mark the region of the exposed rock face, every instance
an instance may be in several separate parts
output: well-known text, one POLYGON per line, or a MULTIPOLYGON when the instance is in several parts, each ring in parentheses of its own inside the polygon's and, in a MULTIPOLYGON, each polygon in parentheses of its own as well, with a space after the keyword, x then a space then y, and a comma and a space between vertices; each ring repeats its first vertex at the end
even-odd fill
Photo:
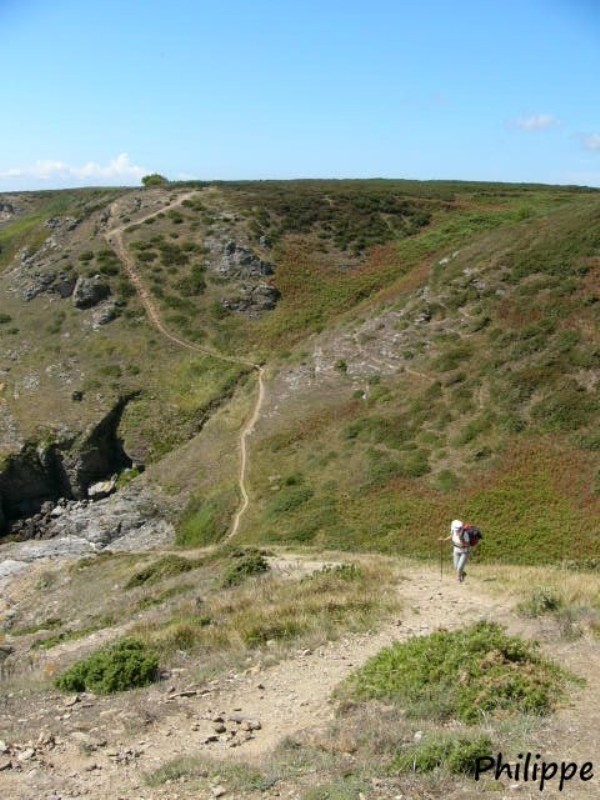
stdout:
POLYGON ((80 277, 76 283, 73 292, 73 302, 75 306, 80 309, 84 309, 91 308, 107 298, 110 294, 110 286, 98 278, 90 278, 80 277))
POLYGON ((0 505, 6 518, 10 520, 31 515, 39 511, 44 500, 56 500, 69 492, 68 481, 58 451, 57 444, 47 446, 28 443, 22 448, 21 452, 8 458, 5 467, 0 475, 0 505))
POLYGON ((223 306, 227 309, 244 313, 251 317, 260 316, 263 312, 274 309, 281 293, 275 288, 265 283, 260 283, 252 286, 244 286, 241 291, 238 297, 223 300, 223 306))
MULTIPOLYGON (((173 540, 174 528, 162 517, 159 502, 148 487, 131 484, 119 493, 95 502, 86 500, 72 501, 61 500, 48 514, 42 515, 43 521, 38 521, 34 535, 28 535, 26 530, 15 530, 18 541, 0 543, 2 558, 0 562, 0 588, 4 582, 25 569, 27 564, 39 559, 82 555, 108 548, 122 551, 148 549, 163 545, 173 540)), ((29 519, 22 526, 29 524, 29 519)))
POLYGON ((63 229, 67 231, 72 231, 81 223, 81 219, 72 217, 52 217, 45 222, 46 226, 53 230, 59 230, 63 229))
POLYGON ((10 203, 6 202, 0 202, 0 223, 5 222, 11 219, 15 214, 15 210, 14 206, 10 203))
MULTIPOLYGON (((214 235, 206 239, 205 244, 211 252, 207 266, 218 276, 231 282, 232 290, 238 292, 222 300, 223 307, 236 312, 242 313, 252 318, 256 318, 273 309, 280 297, 279 291, 264 280, 275 273, 275 264, 264 260, 249 247, 241 244, 230 238, 232 232, 225 225, 214 235)), ((261 237, 259 243, 263 251, 271 248, 271 241, 266 237, 261 237)), ((224 223, 229 223, 224 214, 222 218, 224 223)))
POLYGON ((115 303, 108 302, 96 310, 93 317, 95 325, 102 326, 107 324, 114 320, 118 315, 117 307, 115 303))
POLYGON ((88 486, 111 477, 132 464, 118 437, 118 429, 125 406, 133 397, 128 396, 121 399, 101 421, 78 436, 44 445, 26 444, 19 453, 8 457, 4 468, 0 473, 0 532, 12 521, 42 513, 45 501, 51 501, 53 506, 59 498, 80 499, 86 498, 88 486))
POLYGON ((63 467, 67 477, 71 493, 66 495, 78 498, 84 498, 89 485, 103 480, 131 465, 131 460, 127 455, 117 434, 122 415, 127 404, 133 399, 134 394, 119 399, 115 406, 99 423, 86 431, 73 443, 63 458, 63 467))
POLYGON ((67 298, 72 295, 77 281, 77 275, 63 271, 57 273, 54 271, 38 272, 34 273, 29 284, 23 291, 22 295, 24 300, 29 301, 41 294, 46 292, 58 294, 62 298, 67 298))
POLYGON ((244 247, 240 246, 234 241, 230 240, 225 245, 221 256, 216 265, 216 270, 218 273, 231 278, 242 278, 244 279, 257 278, 273 274, 273 266, 269 263, 262 260, 254 253, 250 250, 244 247))

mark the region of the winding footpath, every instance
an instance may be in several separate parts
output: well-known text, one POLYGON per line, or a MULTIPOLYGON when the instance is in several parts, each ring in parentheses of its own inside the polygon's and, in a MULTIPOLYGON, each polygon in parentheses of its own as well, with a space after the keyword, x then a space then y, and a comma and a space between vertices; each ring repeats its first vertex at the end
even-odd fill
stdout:
POLYGON ((238 485, 241 497, 241 502, 235 514, 227 539, 232 538, 238 532, 241 520, 250 503, 247 487, 247 437, 251 434, 260 415, 265 396, 264 377, 264 367, 249 360, 226 355, 214 349, 202 346, 181 337, 170 331, 165 324, 155 301, 142 279, 137 269, 133 258, 126 247, 123 236, 128 229, 160 214, 180 206, 185 200, 190 198, 196 192, 189 192, 181 195, 174 201, 165 206, 161 206, 133 222, 110 229, 104 235, 105 240, 117 255, 128 277, 136 291, 151 323, 166 339, 183 348, 206 355, 225 362, 247 366, 257 371, 258 379, 257 398, 250 418, 242 430, 240 436, 240 466, 238 478, 238 485))

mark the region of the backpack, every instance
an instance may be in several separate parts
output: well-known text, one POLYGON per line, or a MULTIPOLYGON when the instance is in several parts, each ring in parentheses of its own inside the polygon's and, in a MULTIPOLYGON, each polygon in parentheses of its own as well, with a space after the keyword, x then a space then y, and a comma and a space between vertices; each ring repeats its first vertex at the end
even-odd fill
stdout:
POLYGON ((463 526, 462 532, 462 536, 466 545, 468 539, 468 544, 472 547, 478 544, 479 541, 483 539, 482 533, 480 529, 474 525, 467 523, 463 526))

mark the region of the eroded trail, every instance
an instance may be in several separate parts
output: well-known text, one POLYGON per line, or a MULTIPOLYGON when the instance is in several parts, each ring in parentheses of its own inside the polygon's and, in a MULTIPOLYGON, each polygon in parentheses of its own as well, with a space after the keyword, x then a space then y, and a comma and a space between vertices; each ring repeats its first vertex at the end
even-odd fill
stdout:
POLYGON ((181 195, 171 203, 165 206, 161 206, 130 223, 113 228, 104 234, 107 243, 114 250, 137 293, 151 323, 165 338, 180 347, 229 363, 249 366, 257 372, 257 398, 250 418, 242 430, 239 441, 240 459, 240 467, 237 481, 241 498, 240 505, 235 514, 227 538, 233 537, 238 531, 241 520, 249 505, 249 496, 247 488, 247 440, 260 416, 265 394, 264 381, 264 367, 249 360, 226 355, 215 349, 203 346, 185 339, 172 332, 164 323, 158 307, 152 295, 146 286, 124 241, 123 236, 127 229, 167 211, 178 207, 196 192, 189 192, 181 195))

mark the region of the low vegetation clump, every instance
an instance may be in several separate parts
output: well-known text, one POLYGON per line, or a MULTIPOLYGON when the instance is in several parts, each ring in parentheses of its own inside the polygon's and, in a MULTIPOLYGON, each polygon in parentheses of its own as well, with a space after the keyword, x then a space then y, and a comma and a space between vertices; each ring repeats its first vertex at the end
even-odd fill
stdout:
POLYGON ((217 543, 227 532, 235 506, 236 498, 233 492, 225 492, 208 499, 193 497, 189 502, 178 525, 175 544, 181 547, 199 547, 217 543))
POLYGON ((124 589, 129 589, 136 588, 143 585, 150 585, 158 582, 166 578, 171 577, 196 569, 201 566, 203 562, 199 560, 188 559, 177 555, 167 555, 132 575, 125 585, 124 589))
POLYGON ((563 695, 569 675, 546 660, 538 653, 536 644, 506 635, 500 625, 487 622, 480 622, 467 628, 454 632, 440 631, 425 637, 417 637, 383 650, 346 681, 343 691, 351 697, 362 699, 378 699, 403 704, 409 716, 441 720, 454 718, 473 725, 485 715, 515 712, 548 714, 563 695))
POLYGON ((537 587, 528 598, 520 603, 517 610, 523 615, 529 617, 538 617, 544 614, 555 613, 564 608, 564 602, 551 588, 545 587, 537 587))
POLYGON ((390 771, 403 773, 410 772, 427 773, 442 767, 452 774, 474 774, 477 759, 490 756, 492 749, 492 740, 486 735, 482 734, 472 737, 467 735, 443 734, 435 734, 426 737, 421 741, 399 752, 391 764, 390 771))
POLYGON ((57 678, 56 686, 63 691, 80 692, 88 690, 100 694, 109 694, 148 685, 157 679, 159 663, 158 656, 141 641, 129 638, 120 641, 91 655, 87 658, 78 662, 57 678))
POLYGON ((262 574, 270 570, 270 566, 265 557, 264 551, 251 549, 247 550, 237 551, 232 555, 232 562, 225 572, 222 579, 222 586, 227 587, 236 586, 242 583, 249 577, 262 574))

